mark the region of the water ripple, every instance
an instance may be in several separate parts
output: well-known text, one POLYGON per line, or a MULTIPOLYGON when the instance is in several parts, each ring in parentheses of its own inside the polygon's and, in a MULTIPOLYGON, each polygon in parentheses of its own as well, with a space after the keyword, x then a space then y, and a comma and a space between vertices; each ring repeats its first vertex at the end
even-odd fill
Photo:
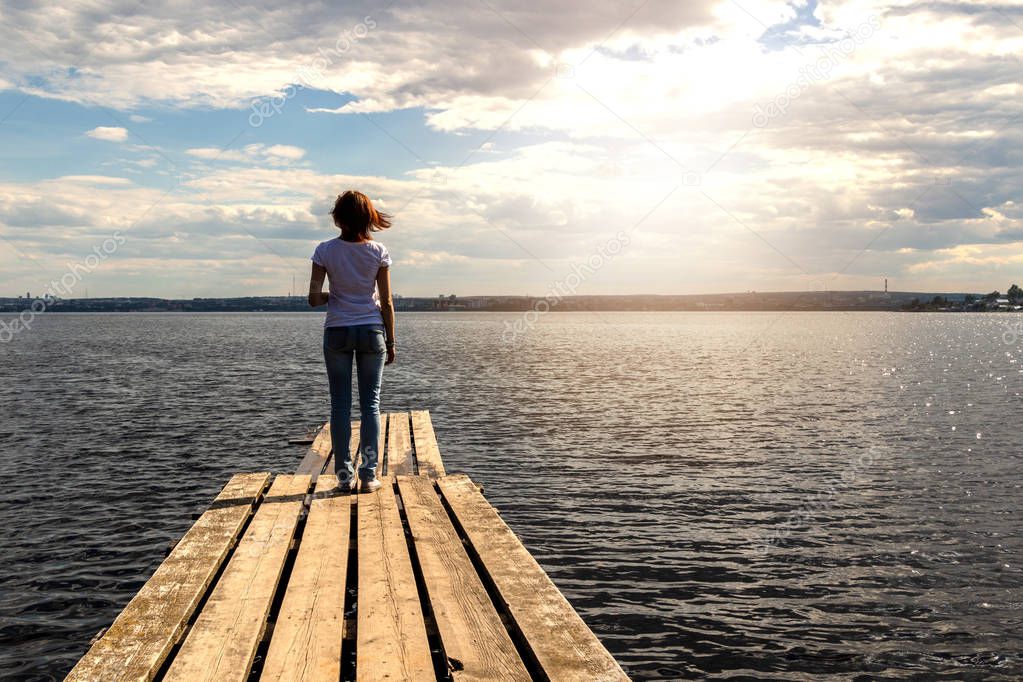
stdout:
MULTIPOLYGON (((1002 343, 1004 315, 794 314, 550 314, 511 347, 501 341, 504 315, 448 313, 401 316, 401 357, 385 376, 384 409, 431 408, 448 470, 469 472, 595 631, 635 679, 893 679, 1006 680, 1023 678, 1023 548, 1018 531, 1023 448, 1014 418, 1021 404, 1019 349, 1002 343)), ((0 500, 4 533, 0 540, 0 677, 15 679, 60 679, 157 566, 169 541, 179 537, 232 473, 245 470, 291 471, 301 453, 284 442, 322 420, 328 410, 316 315, 49 315, 0 351, 4 492, 0 500)))

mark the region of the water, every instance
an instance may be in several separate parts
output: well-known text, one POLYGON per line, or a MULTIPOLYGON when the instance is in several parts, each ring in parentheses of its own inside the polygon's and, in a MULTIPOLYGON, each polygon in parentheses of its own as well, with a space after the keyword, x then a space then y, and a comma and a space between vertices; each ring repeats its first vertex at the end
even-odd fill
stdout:
MULTIPOLYGON (((516 315, 443 313, 399 317, 399 362, 385 373, 385 409, 430 408, 447 468, 470 473, 588 623, 635 679, 1014 679, 1023 676, 1023 541, 1019 539, 1023 445, 1020 427, 1021 341, 1005 331, 1021 318, 1002 315, 844 313, 548 314, 509 346, 503 323, 516 315)), ((0 349, 3 491, 0 495, 0 678, 60 679, 160 563, 168 542, 180 536, 233 472, 244 470, 291 471, 302 454, 285 440, 324 420, 328 410, 316 315, 125 315, 49 316, 0 349)))

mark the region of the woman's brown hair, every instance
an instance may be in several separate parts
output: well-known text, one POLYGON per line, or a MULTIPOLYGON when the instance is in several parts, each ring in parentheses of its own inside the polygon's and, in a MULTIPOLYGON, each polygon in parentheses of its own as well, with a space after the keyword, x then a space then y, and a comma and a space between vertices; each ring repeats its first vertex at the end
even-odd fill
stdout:
POLYGON ((371 240, 370 232, 386 229, 391 226, 391 216, 375 209, 369 197, 359 191, 349 190, 338 196, 331 214, 335 224, 341 231, 341 238, 347 241, 352 241, 360 239, 371 240))

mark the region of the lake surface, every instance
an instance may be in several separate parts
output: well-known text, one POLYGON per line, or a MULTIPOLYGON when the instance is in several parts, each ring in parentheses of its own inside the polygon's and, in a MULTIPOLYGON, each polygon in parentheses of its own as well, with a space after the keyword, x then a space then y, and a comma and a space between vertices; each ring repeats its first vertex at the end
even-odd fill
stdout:
MULTIPOLYGON (((1002 315, 855 313, 548 313, 511 340, 506 325, 516 314, 437 313, 399 315, 399 361, 385 373, 384 409, 430 408, 447 469, 468 472, 634 679, 1017 679, 1023 676, 1023 542, 1020 538, 1023 474, 1021 407, 1023 334, 1012 333, 1021 316, 1002 315)), ((318 315, 49 315, 0 348, 0 467, 0 679, 60 679, 156 568, 169 541, 180 536, 233 472, 245 470, 293 471, 303 452, 285 441, 326 419, 328 407, 318 315)))

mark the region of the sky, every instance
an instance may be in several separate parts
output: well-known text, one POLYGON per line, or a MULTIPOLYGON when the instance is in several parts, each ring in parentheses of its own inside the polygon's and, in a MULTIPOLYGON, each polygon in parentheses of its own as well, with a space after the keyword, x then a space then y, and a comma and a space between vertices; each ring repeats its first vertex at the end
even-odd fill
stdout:
POLYGON ((1023 3, 718 0, 597 0, 553 3, 535 0, 446 0, 367 3, 120 0, 42 4, 23 0, 0 3, 0 297, 45 290, 64 278, 64 298, 111 296, 208 297, 305 293, 313 247, 337 234, 328 213, 338 192, 358 188, 394 217, 394 227, 376 237, 392 252, 394 290, 406 296, 498 294, 665 294, 784 290, 881 289, 884 277, 899 291, 986 292, 1023 279, 1023 3))

